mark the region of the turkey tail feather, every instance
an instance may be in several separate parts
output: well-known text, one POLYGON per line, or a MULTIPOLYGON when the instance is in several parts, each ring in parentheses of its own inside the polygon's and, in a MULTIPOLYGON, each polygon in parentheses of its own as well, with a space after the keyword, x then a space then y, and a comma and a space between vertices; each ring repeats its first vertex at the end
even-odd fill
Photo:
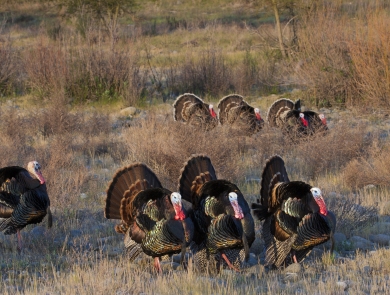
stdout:
POLYGON ((120 211, 122 200, 124 197, 125 192, 129 190, 132 186, 136 184, 137 180, 146 180, 150 188, 151 187, 158 188, 162 188, 161 184, 154 172, 144 164, 140 163, 136 163, 129 166, 123 168, 117 171, 114 176, 108 187, 105 208, 104 213, 106 218, 111 219, 121 219, 120 211))
POLYGON ((266 163, 262 173, 261 187, 260 192, 261 200, 261 204, 264 206, 269 207, 269 203, 271 195, 269 194, 272 189, 271 184, 275 185, 275 177, 278 177, 278 180, 282 182, 289 182, 288 176, 283 159, 279 155, 274 155, 266 161, 266 163))
POLYGON ((285 111, 294 109, 294 102, 289 99, 281 98, 273 103, 270 107, 267 114, 266 120, 272 128, 273 127, 278 127, 277 123, 277 119, 280 114, 285 111))
POLYGON ((183 199, 195 204, 197 200, 192 200, 193 191, 194 192, 206 182, 211 180, 215 180, 217 179, 215 171, 210 159, 210 158, 204 155, 192 155, 185 164, 181 171, 181 175, 179 181, 179 185, 178 189, 183 199))
POLYGON ((185 93, 185 94, 178 96, 173 105, 174 111, 174 120, 177 121, 183 121, 181 120, 187 121, 185 120, 187 119, 183 118, 183 113, 185 113, 185 108, 190 107, 191 103, 203 103, 203 100, 195 95, 190 93, 185 93))
POLYGON ((234 107, 240 106, 242 104, 246 104, 246 103, 241 95, 235 94, 230 94, 230 95, 223 97, 219 102, 217 108, 218 106, 219 112, 219 119, 221 124, 224 124, 227 120, 229 111, 234 107))

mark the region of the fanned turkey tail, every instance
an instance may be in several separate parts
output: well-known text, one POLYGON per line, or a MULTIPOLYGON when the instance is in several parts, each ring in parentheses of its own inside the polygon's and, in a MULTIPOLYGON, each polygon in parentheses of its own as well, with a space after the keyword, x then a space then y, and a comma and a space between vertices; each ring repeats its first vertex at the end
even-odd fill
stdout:
POLYGON ((228 115, 230 110, 243 104, 246 104, 242 96, 237 94, 232 94, 227 96, 226 96, 221 99, 218 104, 219 114, 219 120, 221 124, 224 124, 228 119, 228 115))
POLYGON ((193 94, 189 93, 185 93, 185 94, 179 96, 176 100, 173 105, 174 109, 174 120, 177 121, 187 121, 188 119, 185 114, 187 114, 186 109, 190 107, 194 104, 200 103, 204 103, 202 99, 193 94))
POLYGON ((265 166, 263 170, 262 175, 260 194, 261 199, 256 203, 252 203, 253 214, 261 221, 273 214, 269 209, 272 202, 272 200, 275 196, 272 195, 272 190, 278 182, 289 182, 288 176, 283 159, 280 156, 276 155, 267 160, 265 166))
POLYGON ((123 168, 117 171, 109 185, 107 192, 106 202, 104 212, 106 219, 122 219, 121 212, 121 207, 123 200, 135 195, 135 193, 148 188, 163 188, 157 177, 152 170, 142 163, 136 163, 123 168))
MULTIPOLYGON (((289 99, 281 98, 273 103, 270 107, 268 111, 266 120, 271 127, 281 127, 279 126, 278 125, 278 120, 281 115, 285 112, 290 110, 294 110, 295 106, 294 102, 289 99)), ((300 107, 300 101, 299 103, 299 109, 300 107)))
POLYGON ((287 173, 283 159, 278 155, 274 155, 266 161, 266 163, 262 173, 261 187, 260 192, 261 200, 261 204, 264 206, 269 207, 269 201, 271 197, 271 191, 276 182, 289 182, 288 174, 287 173))
POLYGON ((217 180, 215 170, 211 162, 210 158, 204 155, 192 155, 185 164, 181 171, 181 175, 179 181, 179 191, 183 199, 189 201, 193 204, 198 204, 199 200, 195 199, 196 197, 194 193, 205 183, 211 180, 217 180))

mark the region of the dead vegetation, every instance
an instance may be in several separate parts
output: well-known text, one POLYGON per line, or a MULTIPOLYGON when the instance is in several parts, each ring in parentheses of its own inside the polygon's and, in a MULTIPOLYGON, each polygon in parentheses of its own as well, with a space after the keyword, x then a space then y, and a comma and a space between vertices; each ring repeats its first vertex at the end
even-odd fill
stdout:
MULTIPOLYGON (((154 170, 165 187, 175 191, 183 163, 191 154, 200 153, 210 156, 218 176, 236 182, 250 202, 258 197, 260 176, 265 160, 275 153, 283 156, 291 180, 302 180, 324 188, 326 202, 338 217, 338 231, 348 236, 355 234, 390 234, 386 221, 372 225, 389 215, 390 147, 388 138, 389 70, 390 39, 386 30, 389 26, 388 7, 384 1, 375 1, 375 5, 366 5, 364 0, 350 4, 341 2, 319 5, 298 22, 298 44, 288 46, 290 59, 283 60, 278 50, 270 43, 276 33, 266 22, 250 29, 241 23, 206 19, 212 14, 199 14, 196 19, 188 16, 167 19, 162 25, 150 22, 120 26, 111 35, 99 26, 86 28, 83 36, 74 26, 61 22, 58 28, 47 23, 28 29, 22 25, 39 21, 27 14, 1 25, 0 36, 0 166, 24 165, 34 158, 42 164, 55 217, 55 227, 37 238, 32 232, 33 227, 26 228, 27 253, 16 254, 13 237, 0 238, 1 294, 135 294, 185 294, 189 291, 205 294, 289 294, 296 293, 341 294, 339 280, 347 280, 350 294, 386 293, 389 285, 389 250, 381 249, 372 253, 358 253, 355 258, 341 260, 326 258, 306 264, 307 271, 296 282, 283 281, 281 272, 267 272, 260 266, 250 274, 232 274, 226 271, 215 277, 208 277, 194 273, 191 269, 156 276, 127 262, 118 249, 122 249, 121 237, 113 233, 113 223, 104 219, 102 211, 106 186, 117 168, 132 162, 144 162, 154 170), (332 126, 327 134, 319 134, 307 140, 286 138, 280 131, 266 126, 251 138, 233 134, 227 126, 219 126, 207 133, 173 121, 171 104, 177 95, 191 91, 212 102, 234 91, 244 95, 264 112, 276 97, 258 97, 265 93, 277 93, 294 88, 302 90, 282 95, 302 98, 306 105, 337 106, 342 108, 327 109, 332 126), (117 101, 119 106, 136 105, 142 109, 141 114, 124 118, 117 114, 117 101), (267 38, 260 38, 256 31, 265 31, 267 38), (19 98, 28 102, 20 103, 19 98)), ((21 10, 34 10, 40 5, 20 1, 21 10)), ((252 9, 251 1, 239 1, 239 9, 252 9)), ((290 27, 286 25, 285 43, 290 44, 290 27)), ((163 10, 157 2, 150 11, 157 14, 163 10)))
MULTIPOLYGON (((368 0, 353 4, 340 1, 336 3, 321 2, 309 9, 300 8, 291 23, 287 23, 284 32, 284 41, 289 53, 289 59, 283 59, 279 50, 273 44, 275 33, 265 17, 259 16, 257 27, 251 27, 233 18, 228 24, 215 20, 202 19, 197 20, 204 25, 188 26, 195 19, 166 16, 161 24, 148 20, 153 33, 141 28, 147 24, 140 21, 128 26, 122 26, 118 18, 109 29, 92 22, 84 24, 85 28, 81 31, 76 22, 60 23, 60 27, 54 36, 53 31, 58 25, 53 19, 34 31, 34 38, 26 39, 11 38, 24 30, 17 18, 6 18, 0 34, 4 40, 0 49, 1 61, 0 90, 3 95, 30 94, 41 99, 50 100, 53 93, 63 93, 68 102, 77 103, 121 101, 125 104, 140 104, 153 100, 166 100, 185 92, 192 92, 203 97, 219 98, 228 93, 240 93, 246 96, 253 96, 295 88, 303 90, 305 100, 319 106, 343 106, 375 109, 389 106, 389 60, 390 42, 386 29, 389 23, 388 6, 384 1, 376 1, 374 6, 368 0), (168 25, 171 29, 163 29, 168 25)), ((159 14, 169 13, 161 3, 145 7, 159 14)), ((246 3, 250 17, 255 9, 252 3, 246 3)), ((20 22, 30 24, 29 16, 22 14, 20 22)), ((32 15, 39 12, 38 6, 33 6, 32 15)), ((245 13, 245 4, 241 2, 240 7, 245 13)), ((165 6, 189 4, 173 4, 168 1, 165 6)), ((30 22, 37 21, 35 14, 30 22)))

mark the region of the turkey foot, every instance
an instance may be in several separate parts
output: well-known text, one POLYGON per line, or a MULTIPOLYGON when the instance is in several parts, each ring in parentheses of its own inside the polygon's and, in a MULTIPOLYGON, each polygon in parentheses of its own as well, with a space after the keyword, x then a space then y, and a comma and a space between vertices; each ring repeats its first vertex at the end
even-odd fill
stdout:
POLYGON ((155 257, 154 260, 154 266, 157 272, 161 274, 162 274, 162 271, 160 263, 159 257, 155 257))
POLYGON ((233 266, 225 254, 226 253, 222 253, 221 256, 223 258, 230 268, 238 272, 239 272, 239 269, 233 266))

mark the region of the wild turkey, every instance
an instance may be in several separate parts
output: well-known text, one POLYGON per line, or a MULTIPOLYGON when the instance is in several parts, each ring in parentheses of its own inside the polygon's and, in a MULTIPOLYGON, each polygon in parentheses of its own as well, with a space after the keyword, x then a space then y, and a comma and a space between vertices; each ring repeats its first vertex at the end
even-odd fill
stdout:
POLYGON ((177 98, 173 105, 174 109, 174 120, 177 121, 186 122, 186 123, 197 127, 207 131, 215 128, 218 124, 217 114, 214 112, 213 105, 209 105, 203 102, 203 100, 193 94, 185 93, 177 98))
POLYGON ((182 261, 185 253, 186 248, 192 240, 194 229, 192 221, 188 216, 187 210, 190 210, 190 204, 182 199, 180 194, 176 192, 172 192, 167 189, 163 188, 159 180, 152 170, 142 163, 136 163, 116 171, 114 176, 108 187, 105 207, 104 211, 106 219, 118 219, 122 222, 114 227, 116 231, 125 235, 124 243, 131 261, 133 260, 142 252, 150 256, 154 257, 154 266, 157 271, 161 273, 160 257, 167 254, 182 253, 182 261))
POLYGON ((27 169, 17 166, 13 166, 5 167, 0 169, 0 231, 7 235, 17 233, 18 241, 18 250, 22 250, 22 240, 20 230, 29 224, 35 224, 40 223, 48 214, 48 227, 52 227, 52 217, 50 209, 50 201, 47 192, 45 180, 41 172, 41 166, 37 161, 32 161, 27 164, 27 169))
POLYGON ((235 94, 231 94, 221 99, 218 104, 219 114, 219 120, 221 125, 228 124, 245 133, 246 134, 250 135, 257 132, 262 128, 264 124, 264 120, 261 118, 259 109, 251 106, 245 101, 241 95, 235 94))
POLYGON ((263 226, 263 237, 265 242, 266 252, 266 265, 278 267, 289 262, 288 254, 291 254, 291 260, 296 263, 302 261, 311 251, 313 247, 332 239, 332 246, 331 251, 333 251, 333 235, 336 224, 336 219, 334 214, 330 211, 328 211, 322 196, 320 189, 300 181, 289 181, 283 159, 276 155, 267 160, 262 176, 260 195, 260 203, 252 203, 253 214, 260 220, 265 220, 263 226))
MULTIPOLYGON (((254 223, 249 206, 239 189, 236 185, 226 180, 217 179, 215 171, 210 159, 206 156, 202 155, 194 155, 189 158, 181 172, 181 176, 179 180, 179 191, 183 198, 191 202, 193 206, 193 217, 196 233, 194 240, 196 250, 193 252, 204 251, 206 255, 200 255, 202 261, 195 261, 195 264, 201 265, 205 264, 205 259, 209 259, 214 255, 220 255, 226 262, 230 268, 237 270, 238 264, 234 265, 231 262, 232 258, 228 257, 229 253, 234 253, 239 256, 239 249, 245 249, 245 260, 247 260, 249 253, 249 249, 255 238, 254 223)), ((195 253, 195 258, 197 257, 199 253, 195 253)))
POLYGON ((296 136, 300 137, 305 136, 312 135, 318 132, 323 132, 328 130, 327 123, 324 114, 318 114, 312 111, 301 111, 301 104, 299 99, 295 103, 289 99, 281 98, 273 103, 269 109, 266 119, 270 126, 279 128, 288 135, 293 138, 296 136))

